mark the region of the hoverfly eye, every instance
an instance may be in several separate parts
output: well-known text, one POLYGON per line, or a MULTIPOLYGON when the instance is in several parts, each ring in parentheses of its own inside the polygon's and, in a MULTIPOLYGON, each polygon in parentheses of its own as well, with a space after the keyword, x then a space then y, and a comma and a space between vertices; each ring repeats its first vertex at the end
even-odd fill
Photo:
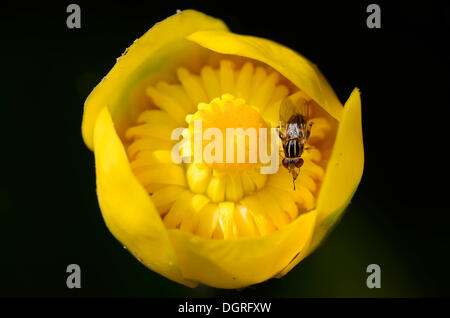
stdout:
POLYGON ((285 157, 282 161, 282 164, 287 170, 288 166, 288 159, 286 158, 285 157))
POLYGON ((302 158, 298 158, 300 159, 296 160, 295 165, 298 169, 299 168, 303 165, 304 161, 302 158))

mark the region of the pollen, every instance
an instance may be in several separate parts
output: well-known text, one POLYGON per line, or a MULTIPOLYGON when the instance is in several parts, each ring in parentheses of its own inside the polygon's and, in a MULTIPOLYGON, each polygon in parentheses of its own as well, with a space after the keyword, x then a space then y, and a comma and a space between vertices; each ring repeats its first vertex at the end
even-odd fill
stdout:
POLYGON ((311 100, 305 93, 292 85, 275 70, 249 60, 239 62, 225 59, 217 63, 203 66, 198 72, 191 71, 186 67, 180 67, 176 72, 176 82, 160 81, 146 88, 146 93, 152 106, 141 113, 136 119, 136 124, 126 130, 127 150, 131 168, 137 178, 150 195, 167 229, 177 229, 210 239, 232 239, 267 235, 284 227, 297 218, 299 214, 313 210, 324 175, 335 128, 329 116, 317 107, 312 106, 313 126, 307 147, 302 156, 304 163, 300 170, 294 191, 290 173, 280 165, 270 174, 261 173, 262 160, 260 145, 264 146, 269 154, 276 152, 277 160, 283 157, 282 146, 278 149, 271 147, 271 129, 278 126, 280 103, 285 97, 295 95, 311 100), (181 147, 180 151, 190 150, 182 162, 173 162, 173 150, 179 140, 172 140, 173 131, 179 128, 184 129, 182 134, 185 142, 181 147), (200 147, 196 147, 196 126, 201 123, 200 147), (261 139, 264 128, 267 132, 266 139, 261 139))
POLYGON ((264 120, 256 107, 246 104, 245 100, 241 98, 236 98, 230 94, 224 94, 219 98, 214 98, 209 104, 199 103, 197 112, 193 115, 188 115, 187 119, 190 135, 195 136, 195 123, 201 123, 202 132, 210 131, 215 132, 214 140, 202 141, 202 147, 200 150, 203 155, 214 157, 206 161, 209 167, 220 172, 226 172, 230 173, 237 172, 254 167, 260 162, 258 147, 260 139, 259 135, 261 131, 267 133, 269 126, 264 120), (207 150, 212 150, 211 153, 207 150))

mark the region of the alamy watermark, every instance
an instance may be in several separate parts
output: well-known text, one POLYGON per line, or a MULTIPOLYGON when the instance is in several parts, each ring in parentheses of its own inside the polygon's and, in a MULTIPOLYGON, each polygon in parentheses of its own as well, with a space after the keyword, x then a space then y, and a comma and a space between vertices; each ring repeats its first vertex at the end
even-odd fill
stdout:
POLYGON ((371 289, 376 288, 381 288, 381 269, 379 265, 377 264, 371 264, 367 266, 366 272, 371 274, 367 277, 366 282, 366 286, 371 289))
POLYGON ((224 152, 224 138, 222 130, 218 128, 208 128, 203 132, 202 120, 195 120, 193 132, 194 136, 191 136, 190 130, 186 128, 177 128, 172 131, 171 140, 178 140, 182 138, 172 149, 171 154, 173 163, 191 163, 193 158, 194 163, 204 162, 208 164, 217 163, 261 163, 260 170, 261 174, 273 174, 277 172, 279 168, 279 140, 277 128, 270 128, 270 155, 268 147, 268 134, 269 128, 261 128, 257 129, 252 127, 246 129, 240 128, 226 128, 225 137, 225 155, 224 152), (203 141, 207 141, 206 147, 203 147, 203 141), (235 144, 237 149, 235 156, 235 144))
POLYGON ((69 29, 72 29, 77 28, 77 29, 81 28, 81 9, 79 5, 77 4, 69 4, 66 9, 66 13, 70 13, 66 20, 66 24, 69 29))
POLYGON ((66 273, 70 273, 66 280, 66 286, 70 289, 77 288, 81 288, 81 269, 79 265, 75 264, 69 264, 66 269, 66 273))
POLYGON ((366 12, 371 14, 367 17, 366 22, 367 27, 371 29, 376 28, 381 28, 381 9, 379 5, 377 4, 371 4, 367 6, 366 11, 366 12))

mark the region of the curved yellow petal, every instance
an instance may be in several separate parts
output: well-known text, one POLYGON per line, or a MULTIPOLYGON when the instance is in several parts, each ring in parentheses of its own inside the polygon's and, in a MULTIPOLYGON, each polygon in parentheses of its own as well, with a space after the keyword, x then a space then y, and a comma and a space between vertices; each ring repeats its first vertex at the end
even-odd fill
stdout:
POLYGON ((269 40, 252 36, 239 35, 229 32, 218 30, 201 30, 187 36, 188 39, 202 46, 218 53, 229 54, 250 58, 264 63, 272 67, 284 76, 313 99, 326 111, 337 120, 340 121, 343 111, 342 106, 332 88, 315 65, 301 55, 282 45, 269 40))
MULTIPOLYGON (((331 87, 315 65, 299 54, 270 40, 230 33, 222 21, 192 10, 187 10, 166 19, 153 27, 124 53, 110 72, 93 91, 85 102, 82 127, 83 138, 87 146, 95 152, 98 197, 104 220, 112 234, 130 250, 144 265, 166 277, 182 284, 193 287, 200 283, 220 288, 238 288, 261 282, 277 275, 284 275, 318 246, 348 204, 361 178, 364 160, 361 125, 361 106, 358 90, 353 91, 344 109, 331 87), (269 76, 263 68, 256 67, 255 77, 259 78, 258 87, 244 87, 242 83, 248 74, 243 71, 236 73, 230 63, 222 63, 219 81, 199 90, 196 85, 212 76, 208 70, 194 78, 186 77, 189 71, 199 72, 202 64, 212 52, 247 57, 264 63, 275 69, 307 94, 340 123, 335 144, 317 201, 316 209, 301 215, 289 224, 289 219, 295 216, 295 192, 285 205, 255 200, 243 200, 241 206, 221 200, 241 197, 233 179, 229 185, 224 178, 212 175, 207 191, 221 194, 211 197, 213 202, 221 202, 218 206, 199 195, 192 194, 191 220, 179 218, 176 210, 169 210, 170 195, 184 193, 186 184, 181 167, 171 168, 173 183, 166 188, 150 183, 161 211, 157 211, 151 198, 132 172, 121 138, 125 137, 126 129, 149 104, 145 91, 149 93, 155 103, 172 113, 169 122, 183 122, 186 110, 192 106, 190 100, 203 100, 224 87, 243 96, 258 88, 261 94, 248 97, 270 114, 276 110, 271 95, 283 96, 288 93, 276 87, 277 78, 269 76), (177 75, 176 69, 181 65, 189 65, 193 70, 177 72, 180 79, 192 80, 187 96, 189 100, 185 106, 179 107, 146 87, 157 82, 168 89, 177 75), (278 230, 261 237, 252 237, 259 229, 257 219, 245 219, 247 211, 251 216, 252 206, 264 204, 264 212, 279 212, 271 218, 278 230), (183 228, 196 229, 196 235, 177 229, 167 230, 159 214, 169 209, 165 222, 181 223, 183 228), (229 219, 238 208, 245 210, 239 225, 233 225, 229 219), (211 218, 209 228, 198 226, 196 220, 201 217, 211 218), (236 238, 235 232, 242 229, 248 237, 236 238), (210 240, 211 234, 216 238, 230 238, 210 240)), ((158 121, 149 122, 144 124, 157 128, 148 132, 156 140, 146 146, 146 150, 155 150, 152 143, 168 139, 158 121)), ((238 183, 242 189, 262 187, 267 176, 258 175, 253 178, 242 178, 238 183)), ((146 180, 160 179, 159 171, 149 170, 144 176, 146 180)), ((143 134, 142 127, 138 126, 128 131, 129 136, 143 134)), ((313 182, 305 179, 305 186, 298 190, 314 191, 313 182)), ((130 147, 130 156, 139 156, 133 147, 135 140, 130 147)), ((314 198, 309 202, 296 202, 313 208, 314 198)), ((315 169, 311 173, 311 179, 322 171, 315 169)), ((203 189, 203 179, 199 179, 196 186, 203 189)), ((152 158, 160 162, 166 157, 152 158)), ((184 209, 180 202, 178 209, 184 209)))
MULTIPOLYGON (((227 30, 226 26, 222 21, 193 10, 185 10, 166 19, 157 24, 138 39, 127 49, 108 74, 91 93, 85 103, 82 125, 82 135, 87 146, 93 150, 93 132, 96 119, 101 110, 106 106, 110 109, 112 118, 117 126, 116 117, 120 115, 125 117, 130 116, 134 102, 126 100, 135 92, 140 91, 146 92, 142 88, 148 86, 148 83, 157 79, 165 79, 173 73, 176 66, 185 61, 189 61, 189 65, 194 65, 205 59, 206 50, 202 50, 196 45, 184 38, 189 34, 201 30, 227 30)), ((145 96, 136 96, 132 98, 146 100, 145 96)), ((119 124, 119 130, 125 126, 119 124)), ((141 100, 141 105, 146 103, 141 100)))
POLYGON ((321 232, 327 232, 336 221, 343 210, 349 203, 362 177, 364 165, 364 154, 361 115, 361 102, 359 90, 356 87, 345 104, 342 122, 340 123, 333 151, 329 161, 324 180, 318 199, 317 204, 318 213, 317 232, 314 239, 320 241, 321 232))
POLYGON ((306 255, 312 235, 316 217, 316 211, 314 210, 299 217, 293 222, 278 231, 263 237, 251 238, 242 238, 226 240, 221 239, 215 240, 207 239, 179 230, 168 230, 174 248, 184 277, 211 286, 219 288, 239 288, 261 282, 271 278, 278 273, 297 255, 306 255))
MULTIPOLYGON (((315 227, 314 234, 308 253, 309 254, 318 246, 325 236, 337 222, 353 196, 360 181, 362 176, 364 164, 364 155, 361 120, 361 103, 359 89, 355 88, 346 103, 344 109, 342 120, 339 126, 335 143, 332 154, 330 158, 325 176, 317 202, 317 219, 315 227)), ((280 277, 290 271, 301 259, 295 259, 280 273, 280 277)))
POLYGON ((197 284, 183 278, 166 229, 163 224, 161 218, 148 194, 132 172, 123 146, 115 130, 107 106, 98 115, 94 129, 93 140, 97 181, 97 193, 102 214, 106 224, 113 235, 147 267, 172 280, 194 288, 197 284))

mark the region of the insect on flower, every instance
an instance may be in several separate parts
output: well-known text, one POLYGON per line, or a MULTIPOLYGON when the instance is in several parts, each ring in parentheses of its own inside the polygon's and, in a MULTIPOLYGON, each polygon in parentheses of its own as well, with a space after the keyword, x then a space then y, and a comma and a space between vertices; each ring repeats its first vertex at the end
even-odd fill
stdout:
POLYGON ((279 113, 280 123, 278 131, 283 147, 285 157, 282 161, 282 165, 292 174, 294 189, 295 191, 295 181, 298 176, 300 167, 305 163, 301 157, 311 133, 311 128, 313 123, 309 121, 310 117, 310 107, 308 102, 303 98, 299 98, 295 101, 288 97, 281 101, 279 113), (294 169, 298 168, 298 172, 294 169))
POLYGON ((364 165, 360 94, 357 88, 353 90, 344 107, 320 70, 310 61, 298 53, 269 39, 232 33, 223 21, 194 10, 184 10, 156 24, 132 45, 91 93, 84 104, 82 131, 84 142, 94 153, 98 202, 105 223, 110 231, 136 259, 151 270, 175 282, 194 288, 200 284, 223 289, 242 288, 284 276, 317 248, 339 219, 355 193, 362 176, 364 165), (189 142, 182 143, 178 154, 191 153, 192 162, 175 162, 172 157, 177 141, 171 136, 182 127, 180 138, 190 134, 189 142), (211 138, 202 138, 201 160, 195 161, 195 123, 201 119, 203 132, 210 128, 211 138), (226 136, 227 128, 243 129, 245 138, 225 138, 221 145, 215 134, 226 136), (261 168, 272 168, 267 161, 269 152, 287 167, 280 169, 277 159, 273 173, 262 173, 261 168), (234 149, 233 162, 229 162, 227 145, 234 149), (290 182, 293 175, 296 191, 292 191, 290 182), (239 140, 245 140, 245 147, 239 146, 239 140), (278 132, 267 136, 278 125, 278 132), (265 155, 250 159, 261 151, 265 155))

